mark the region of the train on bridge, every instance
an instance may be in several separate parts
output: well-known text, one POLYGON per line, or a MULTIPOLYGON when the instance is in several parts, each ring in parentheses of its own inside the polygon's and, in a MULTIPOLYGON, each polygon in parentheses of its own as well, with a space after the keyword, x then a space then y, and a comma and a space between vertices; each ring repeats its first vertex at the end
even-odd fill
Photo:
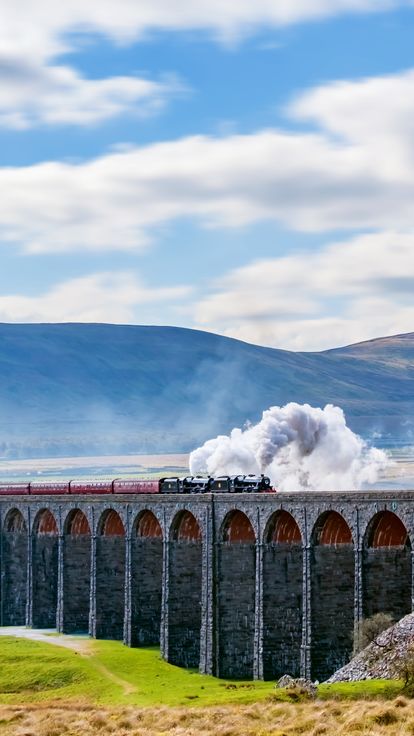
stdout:
POLYGON ((354 637, 363 619, 385 612, 397 620, 411 612, 414 595, 414 491, 292 492, 276 493, 262 476, 201 479, 193 478, 165 478, 163 491, 158 480, 150 480, 145 492, 137 492, 137 481, 127 480, 94 484, 84 482, 20 484, 20 494, 15 494, 16 486, 0 486, 0 625, 58 629, 62 634, 87 633, 94 638, 122 640, 130 646, 160 646, 162 657, 172 664, 227 678, 276 680, 284 674, 324 680, 351 659, 354 637))
POLYGON ((108 481, 96 481, 76 480, 56 482, 0 483, 0 495, 63 495, 70 494, 74 495, 117 494, 148 494, 163 493, 172 494, 229 493, 250 493, 265 492, 272 493, 276 492, 267 476, 261 475, 237 475, 213 477, 189 476, 183 478, 175 477, 156 479, 116 479, 108 481))

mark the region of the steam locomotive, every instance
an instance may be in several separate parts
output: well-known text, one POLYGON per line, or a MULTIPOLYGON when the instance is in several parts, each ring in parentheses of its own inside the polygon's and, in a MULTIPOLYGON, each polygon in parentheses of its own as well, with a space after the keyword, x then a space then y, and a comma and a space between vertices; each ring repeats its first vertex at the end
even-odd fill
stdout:
POLYGON ((209 477, 195 476, 163 478, 156 480, 115 479, 111 481, 90 481, 72 480, 68 482, 58 482, 0 483, 0 495, 63 495, 70 494, 74 495, 115 494, 153 494, 157 493, 170 494, 229 493, 242 493, 275 492, 267 476, 243 475, 230 476, 209 477))
POLYGON ((165 478, 160 481, 160 493, 208 493, 212 492, 231 493, 260 492, 274 492, 268 477, 263 475, 259 476, 251 475, 238 475, 234 476, 225 476, 213 477, 191 476, 183 478, 165 478))

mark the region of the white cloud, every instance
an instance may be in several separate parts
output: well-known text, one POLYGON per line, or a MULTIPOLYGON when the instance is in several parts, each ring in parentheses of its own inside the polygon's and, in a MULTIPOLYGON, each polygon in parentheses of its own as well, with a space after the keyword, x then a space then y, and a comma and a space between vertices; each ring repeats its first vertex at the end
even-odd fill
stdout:
POLYGON ((335 243, 314 253, 301 253, 287 257, 258 261, 232 272, 212 286, 212 293, 192 308, 196 323, 205 328, 252 342, 297 350, 316 350, 388 334, 414 331, 414 306, 411 299, 414 289, 414 233, 385 232, 358 236, 349 241, 335 243))
POLYGON ((59 66, 47 65, 33 61, 10 57, 0 59, 0 127, 23 129, 42 124, 51 125, 84 125, 95 124, 129 111, 136 115, 143 116, 156 112, 179 87, 177 82, 156 82, 134 77, 116 77, 100 79, 85 79, 69 66, 59 66))
POLYGON ((37 296, 8 295, 0 296, 0 321, 9 322, 96 322, 129 323, 135 321, 135 311, 137 307, 182 299, 190 294, 190 289, 186 287, 154 288, 143 285, 136 277, 124 272, 115 273, 99 273, 72 279, 58 284, 45 293, 37 296))
POLYGON ((302 121, 314 121, 320 129, 339 142, 363 148, 366 159, 375 167, 377 156, 381 154, 383 171, 390 177, 394 175, 400 179, 406 175, 412 178, 414 146, 413 142, 414 96, 414 70, 409 70, 399 74, 352 81, 339 81, 316 88, 302 94, 288 108, 288 114, 302 121))
POLYGON ((116 43, 129 44, 154 31, 203 30, 227 43, 261 28, 274 28, 344 13, 379 12, 404 4, 404 0, 263 0, 207 0, 71 0, 52 2, 48 0, 16 0, 12 2, 0 1, 0 125, 12 128, 25 128, 43 124, 59 124, 82 125, 99 122, 129 110, 141 113, 157 110, 168 94, 176 90, 176 84, 162 84, 135 77, 116 77, 96 80, 86 79, 69 66, 59 66, 54 62, 61 54, 77 50, 80 37, 96 34, 105 36, 116 43))
POLYGON ((219 137, 196 136, 109 154, 80 164, 53 162, 27 167, 0 169, 0 233, 4 240, 20 244, 32 252, 70 250, 88 248, 94 250, 144 247, 158 226, 181 217, 192 217, 206 227, 237 227, 267 219, 281 222, 289 228, 305 231, 321 231, 333 229, 409 229, 414 227, 414 168, 412 124, 414 117, 414 72, 410 71, 395 76, 333 84, 305 93, 290 106, 291 114, 316 120, 321 132, 307 133, 273 129, 250 134, 219 137))
POLYGON ((9 2, 2 0, 0 8, 0 52, 13 53, 17 47, 40 56, 53 55, 70 46, 67 33, 95 33, 102 34, 118 42, 128 43, 154 30, 206 30, 224 39, 233 39, 262 27, 278 27, 344 13, 379 12, 407 4, 404 0, 275 0, 237 0, 113 0, 67 0, 59 3, 48 0, 16 0, 9 2))

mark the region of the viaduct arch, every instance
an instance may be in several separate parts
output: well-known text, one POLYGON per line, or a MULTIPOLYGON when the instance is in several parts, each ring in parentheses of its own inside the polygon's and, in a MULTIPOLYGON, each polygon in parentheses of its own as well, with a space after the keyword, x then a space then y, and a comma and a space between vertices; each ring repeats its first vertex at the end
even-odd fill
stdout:
POLYGON ((160 645, 164 658, 175 664, 226 677, 275 679, 285 673, 309 676, 323 680, 346 661, 352 649, 352 636, 362 618, 383 610, 397 620, 412 610, 414 595, 412 557, 414 526, 414 491, 382 492, 251 494, 177 496, 57 497, 0 497, 0 624, 55 628, 67 632, 89 632, 93 637, 119 639, 132 646, 160 645))
POLYGON ((352 653, 354 622, 354 590, 355 584, 354 545, 351 529, 341 514, 333 510, 325 512, 319 516, 312 533, 311 564, 311 600, 312 620, 311 624, 312 662, 311 674, 313 679, 324 680, 333 672, 343 666, 350 658, 352 653))
POLYGON ((276 679, 289 672, 295 677, 300 675, 300 661, 302 637, 302 618, 303 544, 302 535, 296 520, 288 511, 280 510, 271 515, 264 534, 263 561, 263 648, 264 654, 263 673, 265 679, 276 679))
POLYGON ((131 548, 131 644, 135 646, 156 645, 160 643, 163 555, 163 532, 160 522, 154 513, 149 510, 143 510, 136 517, 132 527, 131 548))
POLYGON ((96 627, 95 634, 97 638, 123 640, 125 593, 125 563, 126 559, 125 528, 120 515, 114 508, 104 510, 99 520, 97 528, 96 545, 95 615, 96 627))
POLYGON ((200 525, 194 514, 187 510, 181 510, 174 516, 169 533, 169 595, 168 618, 168 643, 169 661, 173 664, 190 668, 198 668, 200 659, 201 603, 202 579, 202 534, 200 525))
POLYGON ((5 576, 2 593, 3 603, 2 609, 3 615, 3 625, 10 626, 21 626, 26 624, 27 587, 27 566, 26 561, 27 557, 28 535, 27 525, 23 515, 18 509, 11 509, 6 515, 3 526, 2 545, 3 568, 8 570, 9 574, 5 576))
POLYGON ((218 644, 216 670, 220 677, 253 678, 254 670, 255 599, 256 563, 256 535, 252 524, 247 514, 241 510, 235 509, 228 512, 222 524, 218 540, 217 615, 217 630, 218 644))
POLYGON ((391 615, 396 620, 411 611, 412 599, 411 587, 412 571, 412 553, 410 537, 403 521, 394 513, 388 510, 384 510, 376 513, 369 523, 364 538, 363 569, 363 584, 364 618, 379 612, 385 612, 391 615))
POLYGON ((56 619, 58 588, 58 524, 52 511, 48 508, 43 508, 38 513, 34 521, 32 537, 32 557, 33 561, 32 584, 32 625, 37 628, 52 628, 56 626, 56 619))
POLYGON ((84 512, 77 508, 69 512, 64 525, 63 566, 63 603, 61 628, 64 633, 87 633, 89 629, 90 601, 91 544, 91 531, 89 522, 84 512))

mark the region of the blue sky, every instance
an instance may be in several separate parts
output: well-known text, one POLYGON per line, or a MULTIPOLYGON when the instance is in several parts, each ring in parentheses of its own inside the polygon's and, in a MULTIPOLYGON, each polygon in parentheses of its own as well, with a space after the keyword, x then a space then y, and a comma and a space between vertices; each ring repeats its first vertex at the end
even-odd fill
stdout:
POLYGON ((104 321, 176 325, 211 330, 257 343, 299 350, 316 350, 378 336, 413 330, 414 124, 414 7, 408 2, 354 0, 289 0, 228 3, 132 0, 82 3, 68 0, 62 10, 45 0, 33 4, 21 0, 22 7, 0 7, 0 176, 3 195, 0 205, 0 321, 104 321), (25 10, 25 30, 19 20, 25 10))

